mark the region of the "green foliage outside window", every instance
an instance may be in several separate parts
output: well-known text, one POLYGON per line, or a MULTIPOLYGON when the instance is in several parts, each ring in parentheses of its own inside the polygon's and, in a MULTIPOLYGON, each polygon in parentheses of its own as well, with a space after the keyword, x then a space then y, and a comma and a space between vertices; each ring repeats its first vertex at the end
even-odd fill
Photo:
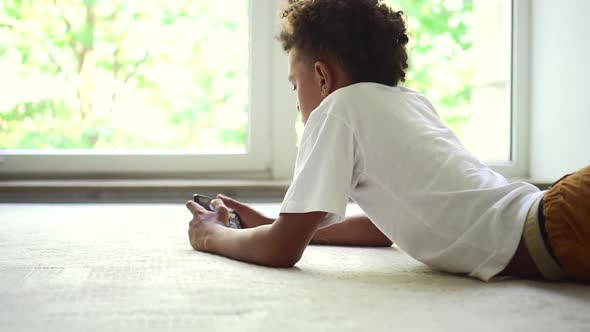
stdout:
MULTIPOLYGON (((143 1, 51 0, 0 1, 0 149, 191 149, 197 151, 224 151, 246 148, 248 116, 248 1, 227 2, 212 0, 143 1)), ((411 68, 405 85, 427 94, 447 123, 460 135, 469 114, 471 69, 469 28, 472 11, 472 0, 392 0, 386 2, 408 14, 411 37, 411 68)))

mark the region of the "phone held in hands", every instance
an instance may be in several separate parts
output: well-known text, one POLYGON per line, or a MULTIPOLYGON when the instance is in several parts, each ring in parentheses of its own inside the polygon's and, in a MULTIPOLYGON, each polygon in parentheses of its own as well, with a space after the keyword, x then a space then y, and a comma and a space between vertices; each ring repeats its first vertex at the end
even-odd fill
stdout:
MULTIPOLYGON (((198 194, 194 194, 192 200, 204 208, 209 211, 214 211, 215 209, 211 203, 213 198, 203 195, 198 194)), ((241 229, 241 222, 239 216, 231 209, 229 209, 229 219, 227 223, 228 228, 241 229)))

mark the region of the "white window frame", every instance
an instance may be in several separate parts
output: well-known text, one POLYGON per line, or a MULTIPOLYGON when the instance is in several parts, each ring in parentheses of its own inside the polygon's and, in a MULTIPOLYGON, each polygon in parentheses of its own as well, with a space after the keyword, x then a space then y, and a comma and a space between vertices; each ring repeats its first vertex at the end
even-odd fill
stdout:
MULTIPOLYGON (((39 154, 34 151, 0 150, 0 177, 22 176, 49 177, 73 177, 96 176, 124 178, 162 177, 183 178, 197 176, 201 178, 244 178, 270 180, 291 180, 296 157, 295 108, 295 98, 287 81, 287 56, 275 38, 278 21, 278 11, 284 2, 280 0, 264 1, 250 0, 250 45, 249 78, 250 86, 249 151, 244 154, 229 154, 203 155, 172 151, 157 154, 132 151, 121 151, 114 153, 90 153, 85 150, 39 154)), ((488 163, 491 168, 509 178, 527 178, 529 174, 529 105, 530 21, 528 17, 530 10, 530 0, 512 0, 512 30, 511 143, 511 161, 488 163)))
POLYGON ((512 0, 512 22, 511 79, 511 160, 507 162, 491 162, 487 164, 495 171, 498 172, 508 178, 515 179, 528 179, 530 170, 529 163, 530 117, 530 62, 531 57, 530 52, 530 21, 529 16, 531 7, 530 0, 512 0))
POLYGON ((198 175, 202 177, 218 177, 229 178, 242 176, 260 178, 281 178, 291 176, 292 166, 287 166, 295 157, 295 129, 290 130, 288 123, 289 116, 284 117, 288 109, 292 111, 295 107, 284 107, 290 103, 290 97, 282 92, 283 85, 275 82, 286 81, 286 58, 274 40, 277 7, 269 6, 265 1, 249 0, 250 39, 249 48, 249 115, 247 151, 239 153, 197 154, 184 151, 167 151, 161 152, 130 150, 105 151, 73 150, 40 151, 32 150, 0 150, 0 177, 30 177, 41 178, 98 176, 105 177, 149 178, 158 177, 184 177, 198 175), (281 146, 293 146, 293 149, 280 149, 281 146), (272 114, 271 109, 279 110, 277 114, 272 114))

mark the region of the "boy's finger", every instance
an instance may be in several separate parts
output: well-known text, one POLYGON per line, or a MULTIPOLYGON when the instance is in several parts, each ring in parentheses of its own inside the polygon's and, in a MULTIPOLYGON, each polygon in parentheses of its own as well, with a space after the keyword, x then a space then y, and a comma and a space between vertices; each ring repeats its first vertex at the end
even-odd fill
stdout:
POLYGON ((240 213, 240 209, 241 211, 243 206, 245 205, 237 201, 232 198, 225 196, 221 194, 218 194, 217 197, 218 199, 222 200, 225 205, 230 208, 234 210, 238 213, 240 213))
POLYGON ((229 217, 229 211, 228 207, 224 204, 222 200, 218 199, 211 200, 211 204, 214 208, 215 212, 220 220, 222 221, 226 221, 229 217))
POLYGON ((193 215, 198 212, 202 212, 204 209, 199 205, 192 201, 187 201, 186 204, 185 204, 188 209, 193 215))
POLYGON ((218 194, 216 197, 217 199, 221 199, 225 203, 227 204, 229 202, 233 202, 233 199, 229 197, 222 194, 218 194))
POLYGON ((211 201, 211 205, 213 206, 215 210, 217 210, 221 208, 223 208, 227 209, 227 207, 225 203, 220 199, 215 199, 211 201))

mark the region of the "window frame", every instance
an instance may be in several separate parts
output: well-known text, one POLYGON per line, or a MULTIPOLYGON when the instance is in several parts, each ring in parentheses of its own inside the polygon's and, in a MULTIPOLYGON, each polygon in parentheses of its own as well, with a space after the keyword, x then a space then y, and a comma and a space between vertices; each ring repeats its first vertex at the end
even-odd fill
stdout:
POLYGON ((506 162, 491 162, 487 163, 490 168, 510 179, 527 179, 530 175, 529 157, 530 151, 530 61, 531 57, 530 52, 530 20, 529 16, 531 5, 530 0, 511 0, 512 5, 511 76, 511 94, 510 98, 511 112, 511 141, 510 145, 511 153, 511 160, 506 162))
MULTIPOLYGON (((106 154, 77 150, 40 153, 33 151, 0 150, 0 178, 89 178, 96 177, 121 178, 180 178, 195 177, 213 179, 233 179, 288 180, 292 178, 296 155, 296 100, 287 81, 287 56, 274 38, 278 22, 277 12, 284 1, 274 0, 270 3, 261 1, 249 0, 250 40, 249 85, 249 144, 250 150, 243 154, 189 154, 178 151, 169 151, 157 153, 119 151, 106 154)), ((511 80, 511 160, 507 162, 488 162, 491 168, 509 178, 525 178, 529 177, 530 89, 530 20, 528 16, 531 6, 530 0, 512 1, 511 80)))
POLYGON ((284 125, 279 125, 281 131, 273 130, 278 126, 267 126, 274 121, 271 112, 272 108, 281 108, 281 99, 273 98, 274 93, 281 95, 275 83, 278 75, 286 77, 286 69, 282 68, 278 74, 273 71, 284 63, 277 53, 274 38, 276 8, 261 1, 250 0, 248 8, 249 13, 249 92, 249 115, 247 148, 245 152, 210 154, 187 153, 181 150, 154 151, 148 150, 117 150, 111 151, 69 150, 42 151, 32 150, 0 150, 0 177, 71 178, 87 177, 140 178, 188 177, 198 175, 202 177, 239 177, 245 174, 250 177, 270 178, 273 172, 284 174, 280 169, 290 157, 275 147, 286 142, 274 143, 273 137, 289 136, 284 125), (283 157, 278 161, 273 161, 273 156, 283 157))

